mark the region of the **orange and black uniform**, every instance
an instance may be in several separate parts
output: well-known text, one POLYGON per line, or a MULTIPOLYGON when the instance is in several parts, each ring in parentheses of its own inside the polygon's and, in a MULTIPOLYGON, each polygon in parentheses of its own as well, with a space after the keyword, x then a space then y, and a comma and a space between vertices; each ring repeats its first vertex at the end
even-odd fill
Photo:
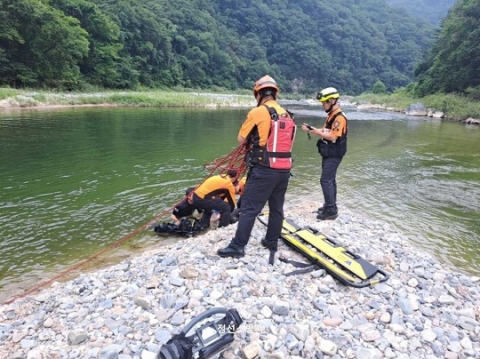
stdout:
POLYGON ((219 227, 227 226, 230 222, 230 214, 235 207, 235 188, 230 177, 221 175, 215 175, 206 180, 197 188, 195 190, 192 195, 193 205, 204 210, 201 220, 202 227, 208 227, 210 223, 210 219, 213 210, 218 210, 220 213, 219 227))
POLYGON ((318 150, 322 157, 322 172, 320 180, 320 184, 322 188, 324 199, 324 210, 328 213, 338 213, 336 201, 337 201, 337 191, 336 176, 337 170, 347 150, 347 138, 348 128, 347 119, 339 107, 328 114, 325 124, 323 129, 328 129, 333 135, 337 136, 336 142, 333 142, 320 138, 317 143, 318 150))
POLYGON ((256 107, 249 111, 246 119, 240 128, 239 135, 245 138, 254 137, 258 132, 260 146, 264 146, 266 143, 270 132, 271 124, 271 117, 268 111, 267 107, 263 106, 264 105, 275 109, 278 114, 281 114, 287 112, 274 100, 268 100, 261 106, 256 107))
MULTIPOLYGON (((288 185, 290 174, 290 169, 284 170, 270 168, 260 161, 250 158, 250 168, 244 190, 241 197, 241 212, 236 233, 229 246, 233 248, 242 248, 247 245, 256 217, 260 212, 268 200, 269 208, 269 224, 266 235, 265 241, 271 245, 272 249, 276 249, 278 239, 281 232, 283 217, 283 207, 285 195, 288 185)), ((271 99, 249 111, 246 119, 242 125, 239 132, 239 136, 246 138, 248 143, 256 142, 257 147, 261 147, 266 145, 269 135, 271 127, 271 116, 266 106, 274 108, 279 115, 283 114, 287 111, 281 107, 275 100, 271 99)))

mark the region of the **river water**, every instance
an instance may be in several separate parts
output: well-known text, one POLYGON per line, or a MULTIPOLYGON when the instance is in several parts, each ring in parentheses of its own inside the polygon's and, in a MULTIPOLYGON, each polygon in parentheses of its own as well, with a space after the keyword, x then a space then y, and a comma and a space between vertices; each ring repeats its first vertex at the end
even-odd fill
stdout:
MULTIPOLYGON (((52 110, 20 110, 0 113, 0 300, 8 298, 102 250, 146 223, 180 200, 186 188, 198 184, 207 174, 203 164, 231 151, 235 147, 238 130, 248 109, 71 108, 52 110)), ((480 275, 480 127, 408 116, 399 113, 358 111, 354 108, 343 108, 349 117, 349 148, 337 176, 339 208, 345 207, 361 214, 387 222, 399 229, 421 250, 429 252, 447 266, 472 274, 480 275)), ((304 132, 299 130, 294 148, 295 165, 288 196, 308 196, 323 203, 318 179, 320 174, 320 159, 313 139, 309 140, 304 132)), ((141 250, 160 240, 148 229, 108 255, 112 259, 98 259, 98 265, 124 258, 137 249, 141 250)), ((307 122, 318 127, 324 122, 325 115, 320 107, 289 103, 288 107, 295 112, 298 123, 307 122)))

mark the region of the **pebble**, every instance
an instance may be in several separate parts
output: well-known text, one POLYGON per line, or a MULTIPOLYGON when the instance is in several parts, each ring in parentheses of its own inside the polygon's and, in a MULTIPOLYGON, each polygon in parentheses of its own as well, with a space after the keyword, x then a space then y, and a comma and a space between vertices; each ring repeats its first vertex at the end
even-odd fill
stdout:
MULTIPOLYGON (((316 221, 313 213, 319 205, 304 198, 296 198, 285 204, 285 215, 302 227, 308 227, 326 234, 343 247, 382 268, 390 275, 388 281, 372 287, 358 288, 344 285, 320 268, 308 273, 285 276, 296 269, 289 264, 276 260, 273 266, 268 264, 269 252, 259 244, 267 228, 256 222, 244 257, 240 259, 220 258, 215 254, 218 249, 227 245, 234 234, 236 225, 209 231, 204 234, 165 245, 156 244, 138 256, 92 273, 84 273, 69 282, 56 282, 42 291, 0 306, 0 358, 87 358, 155 359, 160 348, 196 316, 213 307, 236 308, 245 322, 234 332, 234 342, 221 354, 221 358, 400 358, 480 358, 480 277, 457 272, 442 265, 429 255, 414 248, 408 238, 388 225, 341 208, 340 215, 336 221, 316 221)), ((279 240, 279 255, 301 262, 308 261, 279 240)))

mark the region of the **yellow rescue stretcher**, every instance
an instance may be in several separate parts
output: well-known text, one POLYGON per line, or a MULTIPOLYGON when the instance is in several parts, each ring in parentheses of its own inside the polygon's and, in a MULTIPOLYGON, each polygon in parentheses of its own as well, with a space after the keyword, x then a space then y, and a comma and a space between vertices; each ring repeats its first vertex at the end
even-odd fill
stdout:
MULTIPOLYGON (((314 265, 318 265, 344 284, 359 288, 364 287, 372 286, 387 280, 389 276, 386 272, 365 260, 361 257, 344 248, 331 239, 316 230, 309 227, 302 228, 289 219, 284 219, 282 228, 281 237, 285 243, 309 259, 314 265)), ((262 224, 268 224, 268 213, 262 213, 257 217, 262 224)))

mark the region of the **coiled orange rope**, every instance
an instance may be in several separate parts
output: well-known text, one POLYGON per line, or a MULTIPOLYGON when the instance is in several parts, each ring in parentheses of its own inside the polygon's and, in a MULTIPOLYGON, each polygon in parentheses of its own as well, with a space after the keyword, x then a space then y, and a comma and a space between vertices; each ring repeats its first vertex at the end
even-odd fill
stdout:
POLYGON ((203 166, 210 171, 210 175, 205 178, 204 181, 209 177, 215 172, 218 171, 218 174, 226 174, 230 170, 236 170, 237 172, 236 179, 243 177, 247 169, 246 164, 245 157, 248 151, 246 145, 239 145, 233 150, 228 154, 218 158, 213 161, 208 163, 203 166))

